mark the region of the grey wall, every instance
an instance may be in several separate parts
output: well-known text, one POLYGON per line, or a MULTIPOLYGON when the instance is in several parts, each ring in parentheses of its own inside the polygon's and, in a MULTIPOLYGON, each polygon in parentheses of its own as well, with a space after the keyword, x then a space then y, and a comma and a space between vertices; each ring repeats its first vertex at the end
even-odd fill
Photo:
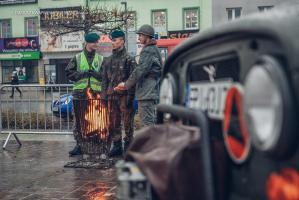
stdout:
POLYGON ((214 26, 228 21, 227 8, 242 7, 241 13, 241 17, 250 14, 250 13, 259 12, 258 6, 274 6, 274 7, 284 3, 289 2, 297 4, 299 4, 299 0, 212 0, 212 25, 214 26))

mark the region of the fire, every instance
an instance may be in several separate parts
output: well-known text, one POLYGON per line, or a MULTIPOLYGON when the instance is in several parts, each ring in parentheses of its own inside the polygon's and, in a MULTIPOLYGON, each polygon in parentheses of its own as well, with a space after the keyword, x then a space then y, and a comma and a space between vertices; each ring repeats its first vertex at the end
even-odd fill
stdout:
POLYGON ((100 139, 107 139, 108 137, 108 130, 107 132, 108 124, 108 119, 107 108, 105 105, 101 104, 101 99, 99 94, 97 94, 95 98, 92 91, 89 87, 87 90, 87 106, 84 118, 86 123, 84 132, 85 132, 84 136, 86 137, 94 135, 98 135, 100 139))
POLYGON ((269 200, 299 200, 299 172, 294 169, 290 168, 286 168, 277 173, 275 172, 270 175, 267 182, 267 195, 269 200))

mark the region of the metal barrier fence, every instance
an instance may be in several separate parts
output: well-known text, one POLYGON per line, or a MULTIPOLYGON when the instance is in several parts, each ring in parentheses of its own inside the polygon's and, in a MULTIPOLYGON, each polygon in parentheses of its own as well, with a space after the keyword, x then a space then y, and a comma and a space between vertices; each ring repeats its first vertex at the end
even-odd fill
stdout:
POLYGON ((0 88, 0 133, 8 133, 8 136, 3 146, 3 150, 5 148, 11 136, 13 135, 18 143, 21 144, 16 134, 21 133, 55 134, 72 134, 73 123, 72 102, 72 84, 53 84, 49 85, 2 85, 0 88), (18 88, 21 92, 19 94, 18 88), (12 95, 14 90, 14 95, 12 95))

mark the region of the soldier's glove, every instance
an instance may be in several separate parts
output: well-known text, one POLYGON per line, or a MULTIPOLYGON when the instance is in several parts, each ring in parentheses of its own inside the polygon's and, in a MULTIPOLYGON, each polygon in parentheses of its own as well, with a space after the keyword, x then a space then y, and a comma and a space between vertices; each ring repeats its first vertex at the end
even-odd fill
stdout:
POLYGON ((95 72, 95 71, 90 69, 89 71, 88 69, 89 76, 93 76, 95 79, 97 76, 97 72, 95 72))
POLYGON ((108 105, 108 101, 105 99, 101 99, 101 105, 105 106, 106 108, 108 105))
POLYGON ((112 88, 108 88, 107 93, 107 95, 111 95, 114 94, 114 90, 112 88))
POLYGON ((89 77, 89 73, 87 72, 82 72, 80 73, 78 78, 80 79, 87 78, 89 77))

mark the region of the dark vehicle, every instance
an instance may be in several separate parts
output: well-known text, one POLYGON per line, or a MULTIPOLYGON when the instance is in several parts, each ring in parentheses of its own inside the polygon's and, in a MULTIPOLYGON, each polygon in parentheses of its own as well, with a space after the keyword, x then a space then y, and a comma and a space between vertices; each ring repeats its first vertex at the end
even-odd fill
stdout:
POLYGON ((298 148, 299 90, 299 5, 281 7, 265 13, 245 17, 203 32, 180 45, 169 57, 164 67, 160 98, 160 104, 177 105, 203 110, 208 117, 209 137, 211 153, 212 170, 211 174, 213 178, 204 184, 211 186, 212 190, 207 191, 206 199, 253 200, 276 200, 299 199, 299 152, 298 148))

